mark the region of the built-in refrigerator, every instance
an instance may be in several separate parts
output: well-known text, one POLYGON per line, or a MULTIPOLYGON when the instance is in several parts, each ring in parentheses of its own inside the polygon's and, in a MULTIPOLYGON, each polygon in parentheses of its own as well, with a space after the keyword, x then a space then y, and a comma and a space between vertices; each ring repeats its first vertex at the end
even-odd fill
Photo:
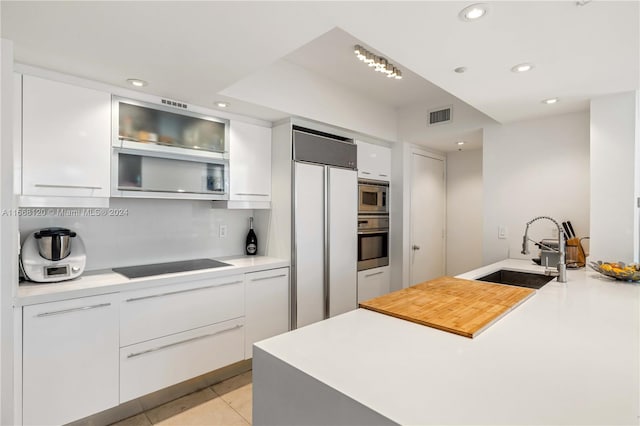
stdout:
POLYGON ((294 127, 293 136, 293 204, 291 314, 292 330, 357 308, 357 177, 356 146, 352 140, 294 127))

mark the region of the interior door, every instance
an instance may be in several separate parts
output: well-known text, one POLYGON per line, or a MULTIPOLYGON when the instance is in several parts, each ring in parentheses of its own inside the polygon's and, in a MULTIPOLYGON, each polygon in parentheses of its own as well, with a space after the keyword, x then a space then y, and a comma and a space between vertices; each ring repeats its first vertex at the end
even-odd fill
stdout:
POLYGON ((325 274, 324 266, 325 262, 324 251, 325 244, 324 219, 324 212, 325 170, 324 166, 295 162, 295 211, 294 215, 295 225, 295 280, 294 284, 296 321, 293 325, 298 328, 324 319, 325 294, 324 290, 325 274))
POLYGON ((358 187, 356 171, 336 168, 328 168, 329 174, 328 208, 329 214, 328 228, 329 234, 329 317, 334 316, 357 308, 357 221, 358 187))
POLYGON ((445 257, 444 259, 445 198, 444 161, 424 155, 413 153, 411 168, 411 219, 410 284, 412 285, 444 275, 445 257))

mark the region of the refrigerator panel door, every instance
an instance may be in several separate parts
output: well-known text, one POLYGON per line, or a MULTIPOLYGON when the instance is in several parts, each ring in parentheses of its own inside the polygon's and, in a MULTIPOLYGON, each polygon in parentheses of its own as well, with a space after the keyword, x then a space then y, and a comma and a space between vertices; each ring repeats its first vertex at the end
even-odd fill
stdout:
POLYGON ((357 215, 358 193, 357 172, 345 169, 329 168, 329 190, 328 194, 329 206, 329 295, 330 303, 329 316, 334 316, 357 308, 357 215))
POLYGON ((324 166, 299 163, 295 163, 295 234, 294 238, 295 248, 295 271, 296 327, 298 328, 324 319, 324 242, 325 238, 324 227, 324 166))

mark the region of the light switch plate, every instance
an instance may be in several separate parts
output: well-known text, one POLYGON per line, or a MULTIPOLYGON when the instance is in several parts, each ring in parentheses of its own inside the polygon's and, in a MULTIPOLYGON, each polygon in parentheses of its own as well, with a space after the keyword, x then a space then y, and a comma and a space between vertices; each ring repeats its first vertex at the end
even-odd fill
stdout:
POLYGON ((498 238, 501 239, 506 239, 508 236, 508 231, 507 227, 503 226, 499 226, 498 234, 498 238))
POLYGON ((221 224, 219 227, 219 238, 226 238, 227 234, 227 225, 221 224))

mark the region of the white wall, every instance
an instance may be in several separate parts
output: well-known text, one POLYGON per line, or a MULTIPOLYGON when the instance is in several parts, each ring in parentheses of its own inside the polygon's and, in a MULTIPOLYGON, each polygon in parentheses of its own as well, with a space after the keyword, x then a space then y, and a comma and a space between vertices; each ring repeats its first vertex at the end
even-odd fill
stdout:
POLYGON ((590 259, 595 260, 616 261, 620 260, 626 262, 638 261, 638 211, 636 200, 639 194, 638 177, 640 165, 637 160, 640 142, 637 103, 638 91, 598 97, 591 101, 591 206, 591 251, 590 259))
POLYGON ((482 172, 483 152, 481 148, 467 151, 455 151, 447 154, 446 168, 447 206, 446 233, 446 274, 452 276, 480 267, 483 263, 482 254, 483 232, 483 187, 482 172))
POLYGON ((0 361, 0 424, 14 424, 13 408, 14 400, 13 385, 14 353, 13 334, 14 330, 13 311, 13 298, 17 280, 17 217, 11 213, 15 207, 15 198, 13 188, 13 88, 13 44, 9 41, 2 38, 0 48, 0 153, 0 209, 4 212, 0 216, 0 285, 0 361))
MULTIPOLYGON (((45 227, 60 226, 75 230, 85 243, 87 253, 86 270, 190 259, 217 257, 244 254, 245 237, 249 226, 249 217, 253 214, 253 210, 231 210, 211 208, 212 203, 204 201, 133 199, 111 199, 110 207, 116 209, 127 209, 129 215, 117 217, 81 217, 53 215, 42 217, 20 217, 21 239, 25 238, 27 233, 45 227), (227 224, 227 238, 219 238, 218 229, 221 224, 227 224)), ((255 230, 259 241, 266 238, 263 234, 264 230, 257 226, 255 230)), ((72 213, 78 209, 66 209, 72 213)))
POLYGON ((279 60, 270 67, 246 78, 222 91, 220 94, 286 112, 290 114, 326 123, 335 126, 393 141, 397 140, 396 114, 393 109, 382 106, 377 102, 338 84, 324 77, 284 60, 279 60))
MULTIPOLYGON (((550 216, 560 222, 570 220, 579 236, 589 236, 589 112, 578 112, 546 118, 485 127, 483 142, 483 212, 484 216, 483 233, 483 259, 486 264, 507 258, 532 258, 538 253, 530 242, 531 256, 520 255, 525 224, 534 217, 542 215, 550 216), (498 239, 498 226, 506 226, 508 239, 498 239)), ((548 221, 539 221, 531 225, 529 236, 536 241, 553 236, 554 225, 548 221)))

